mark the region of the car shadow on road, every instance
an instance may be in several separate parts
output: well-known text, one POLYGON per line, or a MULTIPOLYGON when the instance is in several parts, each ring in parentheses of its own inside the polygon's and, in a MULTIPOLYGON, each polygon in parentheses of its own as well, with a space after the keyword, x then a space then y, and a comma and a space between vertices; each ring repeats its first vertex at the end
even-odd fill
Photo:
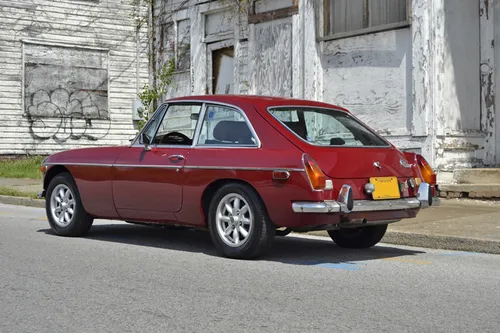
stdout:
MULTIPOLYGON (((378 246, 368 249, 356 250, 337 247, 328 237, 323 240, 297 237, 292 234, 285 237, 277 237, 270 251, 257 260, 279 262, 294 265, 328 265, 341 264, 346 265, 356 262, 416 255, 424 252, 398 248, 389 246, 378 246)), ((126 224, 100 224, 92 227, 86 239, 174 250, 187 252, 200 253, 211 256, 218 256, 212 243, 208 231, 188 228, 172 228, 154 227, 126 224)), ((37 231, 51 235, 56 235, 49 229, 41 229, 37 231)), ((349 269, 349 265, 344 267, 349 269)))

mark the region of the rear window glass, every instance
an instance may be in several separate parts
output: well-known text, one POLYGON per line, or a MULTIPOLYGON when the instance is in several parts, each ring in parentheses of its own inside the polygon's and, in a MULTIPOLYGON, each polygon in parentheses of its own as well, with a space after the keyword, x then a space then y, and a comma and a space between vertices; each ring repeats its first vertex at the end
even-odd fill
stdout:
POLYGON ((291 131, 304 140, 314 145, 325 146, 345 146, 354 147, 358 146, 383 147, 390 146, 387 142, 371 130, 345 112, 331 109, 326 109, 302 107, 282 107, 269 109, 269 113, 286 126, 291 131))

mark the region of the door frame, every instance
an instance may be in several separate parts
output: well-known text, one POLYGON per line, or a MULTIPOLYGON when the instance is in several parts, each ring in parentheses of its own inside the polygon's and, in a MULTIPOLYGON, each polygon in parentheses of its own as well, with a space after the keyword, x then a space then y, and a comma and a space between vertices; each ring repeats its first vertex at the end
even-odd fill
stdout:
MULTIPOLYGON (((217 50, 232 47, 235 49, 233 38, 220 41, 216 42, 207 44, 206 51, 206 92, 211 95, 214 89, 213 84, 213 52, 217 50)), ((236 91, 236 77, 237 72, 236 69, 237 65, 233 68, 234 74, 233 87, 233 91, 236 91)), ((235 65, 236 63, 236 57, 235 58, 235 65)), ((236 55, 236 49, 234 54, 236 55)))

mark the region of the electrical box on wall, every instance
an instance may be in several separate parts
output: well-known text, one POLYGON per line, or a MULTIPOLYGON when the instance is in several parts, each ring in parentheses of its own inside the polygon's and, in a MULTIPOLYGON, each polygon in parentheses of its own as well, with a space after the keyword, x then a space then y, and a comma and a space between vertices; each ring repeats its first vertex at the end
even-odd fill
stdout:
POLYGON ((135 121, 139 121, 143 119, 140 115, 139 110, 143 109, 144 107, 141 101, 140 100, 136 100, 133 102, 132 111, 132 120, 135 121))

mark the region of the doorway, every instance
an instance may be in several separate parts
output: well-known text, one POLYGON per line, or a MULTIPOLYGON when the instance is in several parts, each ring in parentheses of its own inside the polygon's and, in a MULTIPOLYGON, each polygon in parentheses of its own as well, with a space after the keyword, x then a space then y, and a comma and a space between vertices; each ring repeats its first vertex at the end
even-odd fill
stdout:
POLYGON ((212 51, 212 94, 234 94, 234 46, 224 48, 218 49, 212 51))

